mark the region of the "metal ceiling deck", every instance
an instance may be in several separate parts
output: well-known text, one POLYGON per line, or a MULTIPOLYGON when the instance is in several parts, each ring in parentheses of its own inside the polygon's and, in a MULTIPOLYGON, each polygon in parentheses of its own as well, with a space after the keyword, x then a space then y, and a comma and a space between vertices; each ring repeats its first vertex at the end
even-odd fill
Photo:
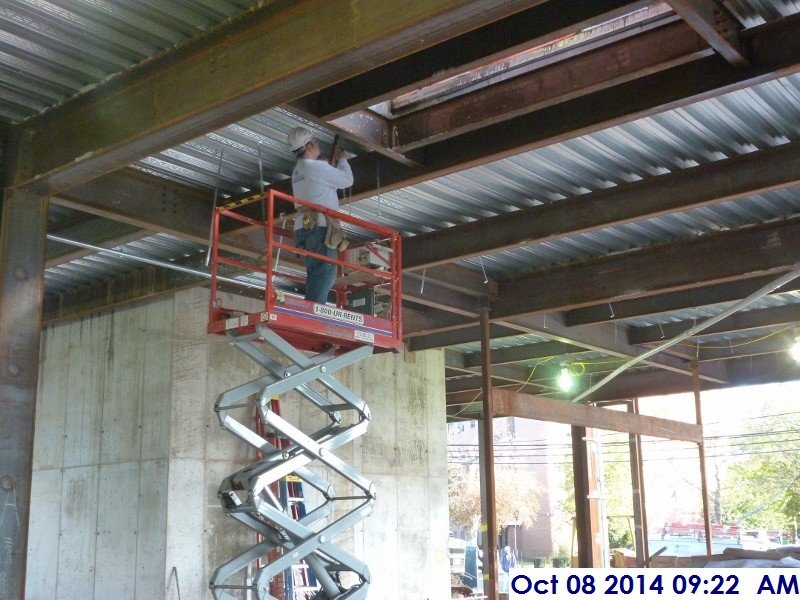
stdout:
MULTIPOLYGON (((751 152, 800 140, 800 76, 794 75, 488 164, 394 191, 386 192, 347 206, 346 211, 411 236, 604 189, 751 152)), ((167 48, 260 4, 258 0, 175 0, 166 12, 158 2, 113 4, 91 0, 64 2, 37 0, 8 0, 0 6, 0 120, 21 120, 167 48)), ((523 272, 798 215, 800 211, 800 187, 783 190, 511 250, 462 261, 463 265, 501 279, 523 272)), ((135 168, 207 191, 210 201, 216 186, 223 195, 233 195, 288 178, 294 162, 285 143, 287 131, 300 124, 313 129, 324 145, 332 142, 332 135, 280 106, 137 162, 135 168)), ((47 270, 47 293, 55 293, 134 268, 124 260, 91 257, 47 270)), ((733 0, 725 3, 747 27, 800 12, 800 1, 733 0)), ((167 236, 156 236, 120 248, 170 261, 188 252, 202 252, 202 248, 167 236)), ((631 326, 698 318, 718 310, 715 306, 627 321, 631 326)), ((796 295, 765 298, 758 306, 798 302, 796 295)), ((70 210, 51 211, 51 223, 74 217, 70 210)), ((537 343, 537 336, 519 336, 519 343, 537 343)), ((367 150, 352 145, 346 148, 358 154, 367 150)))
MULTIPOLYGON (((620 319, 616 322, 635 327, 643 327, 678 322, 700 322, 704 319, 710 318, 719 314, 736 304, 736 301, 715 304, 711 306, 680 310, 675 310, 662 314, 654 314, 643 317, 620 319)), ((743 312, 800 304, 800 292, 794 291, 768 295, 757 300, 741 311, 743 312)))
POLYGON ((262 3, 258 0, 150 0, 135 2, 112 2, 96 0, 4 0, 0 4, 0 120, 17 123, 67 99, 75 94, 90 88, 109 77, 158 54, 251 8, 262 3))
MULTIPOLYGON (((528 207, 556 201, 778 145, 800 140, 800 76, 795 75, 652 117, 642 119, 520 155, 394 191, 386 192, 347 206, 345 211, 367 220, 397 229, 405 235, 416 235, 528 207)), ((464 261, 464 265, 477 270, 483 266, 491 277, 504 277, 523 272, 738 227, 790 217, 800 213, 800 188, 787 189, 629 224, 464 261)), ((313 128, 324 144, 332 142, 332 135, 282 109, 274 109, 137 163, 136 167, 160 176, 207 189, 210 198, 218 179, 221 193, 232 194, 258 189, 259 155, 266 185, 288 177, 294 162, 284 141, 290 128, 300 125, 313 128)))
MULTIPOLYGON (((647 118, 396 191, 387 192, 347 206, 346 212, 412 235, 570 197, 754 151, 756 146, 740 143, 743 139, 759 140, 763 148, 800 140, 800 76, 793 76, 652 117, 647 118)), ((701 208, 462 261, 462 265, 500 277, 714 232, 793 216, 800 213, 800 188, 795 187, 701 208)), ((332 135, 278 107, 138 163, 136 167, 169 179, 206 189, 211 200, 219 171, 219 189, 226 195, 258 188, 258 164, 260 155, 266 184, 288 177, 293 161, 283 140, 290 129, 298 124, 313 128, 324 144, 332 142, 332 135)), ((134 267, 112 258, 85 259, 47 271, 47 294, 108 277, 116 263, 119 273, 134 267)), ((712 316, 728 307, 724 306, 663 314, 626 322, 631 325, 654 324, 712 316)), ((179 254, 183 242, 165 237, 159 243, 175 243, 174 251, 164 249, 163 260, 179 254)), ((760 301, 758 307, 798 301, 795 295, 781 299, 773 296, 760 301)), ((522 336, 523 343, 538 343, 536 336, 522 336)))
POLYGON ((203 246, 185 241, 170 235, 160 233, 123 244, 107 246, 111 250, 128 254, 130 258, 114 254, 93 253, 83 258, 77 259, 64 264, 47 268, 45 272, 45 285, 47 295, 69 290, 118 275, 140 269, 144 266, 140 258, 150 259, 167 263, 182 263, 190 258, 203 256, 207 249, 203 246))
POLYGON ((742 24, 746 28, 757 26, 769 21, 800 12, 800 3, 796 0, 780 0, 776 1, 768 0, 724 0, 724 4, 728 7, 742 24))

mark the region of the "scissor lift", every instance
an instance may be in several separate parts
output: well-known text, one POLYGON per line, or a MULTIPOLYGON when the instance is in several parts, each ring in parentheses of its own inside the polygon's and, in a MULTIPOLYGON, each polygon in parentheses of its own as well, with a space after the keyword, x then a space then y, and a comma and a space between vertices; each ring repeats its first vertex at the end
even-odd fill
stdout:
POLYGON ((366 598, 370 577, 367 564, 333 544, 333 539, 369 515, 376 496, 373 483, 337 456, 334 451, 365 433, 371 417, 367 404, 332 375, 338 370, 380 351, 397 351, 402 347, 400 307, 400 238, 398 233, 337 211, 313 208, 341 220, 343 227, 362 237, 334 259, 295 248, 290 241, 294 233, 276 224, 275 207, 279 200, 310 206, 300 200, 274 190, 215 209, 212 235, 209 333, 221 334, 264 369, 265 375, 222 393, 214 406, 222 427, 256 450, 260 460, 226 477, 217 491, 224 512, 259 535, 255 544, 216 569, 209 584, 216 600, 239 598, 248 593, 259 600, 274 599, 269 590, 270 580, 303 560, 319 584, 318 600, 354 600, 366 598), (336 264, 340 274, 334 287, 335 303, 323 305, 307 301, 295 291, 304 285, 304 269, 297 267, 296 256, 310 256, 336 264), (271 399, 292 390, 323 413, 327 424, 314 433, 306 434, 272 409, 271 399), (291 513, 272 490, 271 484, 291 474, 318 491, 322 501, 303 515, 291 513), (263 281, 257 311, 222 304, 220 284, 236 286, 238 280, 252 292, 254 279, 263 281), (386 304, 365 314, 347 308, 350 296, 380 289, 386 304), (289 440, 289 445, 279 448, 251 426, 253 406, 278 437, 289 440), (356 492, 337 493, 320 469, 308 467, 316 462, 350 483, 356 492), (351 410, 354 418, 343 420, 342 415, 351 410))

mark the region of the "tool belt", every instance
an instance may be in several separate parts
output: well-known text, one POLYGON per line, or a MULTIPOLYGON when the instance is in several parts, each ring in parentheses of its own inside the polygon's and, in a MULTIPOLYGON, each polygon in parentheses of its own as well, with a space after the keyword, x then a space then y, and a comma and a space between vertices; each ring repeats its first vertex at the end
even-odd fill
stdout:
MULTIPOLYGON (((337 249, 342 252, 348 247, 349 243, 344 234, 341 228, 341 224, 339 219, 325 215, 326 225, 327 228, 324 243, 328 248, 337 249)), ((317 226, 317 222, 318 212, 303 206, 298 212, 298 218, 300 218, 304 229, 310 230, 317 226)))
POLYGON ((340 251, 344 251, 348 246, 349 242, 346 238, 341 228, 341 224, 339 219, 326 215, 326 219, 327 229, 324 243, 328 248, 337 249, 340 251))
POLYGON ((309 230, 314 228, 317 224, 317 218, 318 212, 306 207, 299 208, 299 217, 302 223, 302 227, 309 230))

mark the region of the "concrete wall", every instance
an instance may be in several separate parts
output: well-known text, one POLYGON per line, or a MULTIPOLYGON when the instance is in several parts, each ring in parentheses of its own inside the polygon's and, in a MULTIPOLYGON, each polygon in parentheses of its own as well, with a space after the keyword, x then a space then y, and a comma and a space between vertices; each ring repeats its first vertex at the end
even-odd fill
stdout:
MULTIPOLYGON (((206 586, 214 568, 251 543, 251 532, 222 515, 215 491, 223 478, 251 460, 247 447, 219 428, 212 406, 220 392, 263 374, 255 364, 220 337, 206 335, 207 291, 200 289, 47 328, 43 333, 40 385, 38 397, 26 598, 179 598, 211 598, 206 586)), ((443 361, 440 352, 411 355, 380 354, 336 374, 368 402, 374 418, 368 435, 336 452, 375 481, 379 496, 372 516, 355 532, 336 541, 369 563, 374 578, 368 598, 435 599, 450 595, 446 556, 447 518, 443 361)), ((289 394, 281 401, 284 416, 310 431, 319 426, 319 415, 289 394)))

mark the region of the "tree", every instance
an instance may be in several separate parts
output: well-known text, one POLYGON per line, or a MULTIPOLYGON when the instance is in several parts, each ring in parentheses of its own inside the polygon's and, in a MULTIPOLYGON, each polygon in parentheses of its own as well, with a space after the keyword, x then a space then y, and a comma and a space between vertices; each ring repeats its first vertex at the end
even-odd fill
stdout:
MULTIPOLYGON (((541 485, 532 472, 516 467, 503 465, 495 467, 496 507, 496 516, 498 524, 502 526, 514 523, 529 527, 535 521, 539 506, 539 498, 541 494, 541 485)), ((477 465, 449 464, 448 469, 448 477, 450 520, 454 524, 473 529, 479 522, 481 515, 481 506, 480 483, 477 465)))
POLYGON ((800 513, 800 448, 796 442, 800 427, 785 418, 774 417, 761 422, 739 438, 734 447, 739 460, 729 467, 723 490, 723 521, 753 528, 790 528, 800 513))

